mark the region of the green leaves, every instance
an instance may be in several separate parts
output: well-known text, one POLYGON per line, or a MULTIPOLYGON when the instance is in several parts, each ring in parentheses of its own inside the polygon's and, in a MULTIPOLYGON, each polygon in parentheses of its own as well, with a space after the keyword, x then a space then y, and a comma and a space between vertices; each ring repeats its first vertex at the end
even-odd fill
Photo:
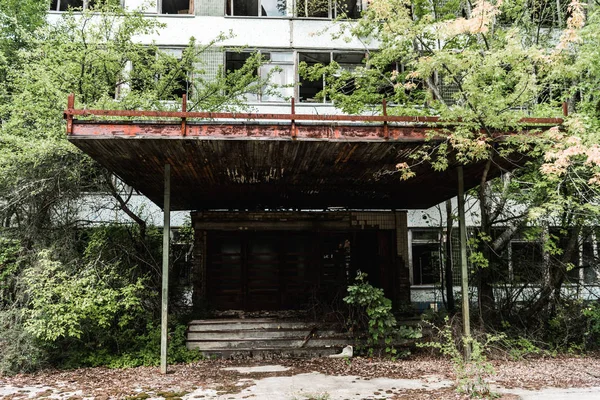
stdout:
POLYGON ((367 274, 359 271, 355 279, 355 284, 348 286, 347 290, 349 294, 342 300, 350 305, 358 306, 366 315, 367 322, 366 327, 368 334, 368 343, 371 347, 369 351, 373 353, 373 347, 383 345, 385 346, 385 353, 392 357, 396 357, 398 352, 394 347, 394 341, 399 338, 407 339, 421 337, 420 331, 405 327, 398 329, 396 320, 392 312, 392 304, 391 300, 385 297, 382 289, 373 287, 366 280, 367 274))
POLYGON ((53 342, 61 338, 81 338, 85 325, 98 327, 94 329, 108 328, 116 319, 140 309, 141 305, 140 295, 144 288, 143 280, 139 279, 134 283, 116 285, 121 279, 114 265, 100 269, 92 264, 68 268, 60 262, 52 259, 50 251, 43 251, 38 254, 37 262, 23 273, 26 292, 30 299, 30 308, 24 311, 26 318, 25 329, 38 338, 48 342, 53 342))

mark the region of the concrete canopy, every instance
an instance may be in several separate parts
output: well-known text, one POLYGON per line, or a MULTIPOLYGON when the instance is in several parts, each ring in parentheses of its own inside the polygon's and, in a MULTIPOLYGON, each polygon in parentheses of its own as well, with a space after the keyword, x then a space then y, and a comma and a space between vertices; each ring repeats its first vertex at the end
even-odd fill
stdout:
MULTIPOLYGON (((131 186, 162 207, 164 164, 171 164, 172 210, 211 209, 323 209, 333 207, 384 209, 428 208, 456 195, 457 181, 454 163, 446 171, 434 171, 427 161, 415 167, 415 177, 402 181, 395 165, 405 162, 412 164, 419 163, 410 155, 436 144, 425 140, 426 128, 411 128, 407 135, 406 129, 390 127, 393 136, 387 140, 380 136, 381 127, 367 126, 345 126, 346 130, 370 130, 372 134, 357 138, 335 133, 326 125, 309 125, 296 127, 301 134, 295 139, 279 134, 289 132, 289 126, 256 124, 188 125, 190 131, 196 130, 199 134, 175 135, 168 134, 179 124, 83 122, 76 121, 68 140, 131 186), (223 129, 237 131, 232 136, 223 129), (316 131, 324 131, 325 135, 317 136, 316 131)), ((524 157, 516 155, 511 160, 497 157, 489 174, 490 178, 523 163, 524 157)), ((483 171, 482 162, 465 166, 465 188, 479 185, 483 171)))
MULTIPOLYGON (((417 151, 429 149, 437 144, 436 139, 428 140, 431 134, 443 136, 453 126, 437 122, 435 117, 374 117, 285 115, 183 113, 74 110, 70 108, 66 113, 70 141, 128 184, 162 207, 163 203, 163 172, 165 164, 171 165, 172 210, 233 209, 323 209, 336 207, 366 209, 411 209, 428 208, 456 195, 457 176, 451 153, 449 167, 444 171, 434 171, 429 163, 413 158, 417 151), (91 113, 96 115, 176 117, 178 121, 100 121, 76 120, 72 116, 91 113), (415 177, 402 181, 396 165, 404 162, 414 166, 415 177), (234 119, 216 121, 215 117, 245 118, 244 122, 234 119), (209 120, 186 121, 189 117, 209 117, 209 120)), ((524 163, 525 157, 514 153, 510 158, 496 157, 487 178, 498 176, 503 170, 510 170, 524 163)), ((465 189, 472 188, 480 183, 483 172, 483 162, 464 166, 465 189)), ((555 124, 563 121, 545 119, 528 122, 555 124)))

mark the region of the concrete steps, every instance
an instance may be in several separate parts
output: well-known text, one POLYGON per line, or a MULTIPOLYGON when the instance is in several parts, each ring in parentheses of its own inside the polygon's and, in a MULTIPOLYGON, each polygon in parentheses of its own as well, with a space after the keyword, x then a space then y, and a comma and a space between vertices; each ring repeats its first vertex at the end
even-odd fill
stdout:
POLYGON ((186 345, 188 349, 201 351, 205 356, 213 356, 231 358, 253 357, 258 358, 287 357, 316 357, 339 353, 344 346, 352 343, 352 339, 346 334, 337 332, 327 325, 308 322, 271 319, 228 319, 198 320, 192 321, 188 324, 186 345))

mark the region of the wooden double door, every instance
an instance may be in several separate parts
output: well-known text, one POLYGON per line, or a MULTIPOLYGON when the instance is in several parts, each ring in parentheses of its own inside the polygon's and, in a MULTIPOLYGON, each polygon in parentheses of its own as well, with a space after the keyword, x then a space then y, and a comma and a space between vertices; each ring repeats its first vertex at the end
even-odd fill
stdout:
POLYGON ((262 310, 284 310, 305 309, 318 301, 331 302, 344 295, 346 287, 353 279, 358 268, 369 273, 369 281, 389 293, 393 290, 394 260, 393 231, 329 232, 305 232, 259 231, 231 232, 209 231, 207 235, 207 294, 210 306, 218 310, 236 309, 249 311, 262 310))

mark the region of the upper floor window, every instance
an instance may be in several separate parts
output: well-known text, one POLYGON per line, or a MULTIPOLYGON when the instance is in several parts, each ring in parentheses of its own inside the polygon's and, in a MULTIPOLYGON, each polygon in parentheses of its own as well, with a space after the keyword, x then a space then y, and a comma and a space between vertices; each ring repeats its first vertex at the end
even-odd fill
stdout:
POLYGON ((356 19, 360 18, 362 9, 362 0, 296 0, 295 14, 297 17, 310 18, 343 18, 356 19))
MULTIPOLYGON (((362 53, 348 52, 350 53, 334 52, 298 52, 298 59, 299 63, 304 63, 308 68, 320 65, 328 65, 333 61, 339 66, 339 70, 352 71, 356 69, 356 67, 361 66, 365 55, 362 53)), ((323 91, 327 83, 327 77, 324 73, 317 78, 312 74, 308 76, 302 74, 299 78, 299 86, 298 97, 301 102, 326 102, 330 99, 323 95, 323 91)), ((355 85, 353 79, 344 80, 343 84, 338 85, 337 91, 349 95, 355 90, 355 85)))
POLYGON ((342 18, 344 17, 354 19, 359 18, 363 7, 363 0, 226 0, 226 15, 233 16, 277 17, 293 16, 301 18, 342 18))
POLYGON ((193 14, 193 10, 194 0, 158 0, 159 10, 161 14, 193 14))
MULTIPOLYGON (((245 97, 247 101, 277 102, 287 101, 294 96, 294 60, 292 52, 281 52, 261 51, 260 54, 264 62, 256 71, 256 75, 261 79, 268 79, 269 84, 262 87, 258 93, 246 93, 245 97)), ((225 68, 228 72, 240 70, 253 53, 247 52, 227 52, 226 57, 225 68)))
POLYGON ((52 0, 50 4, 50 11, 67 11, 70 9, 90 9, 94 7, 98 3, 112 4, 117 5, 121 5, 121 0, 105 0, 102 2, 95 0, 52 0))
POLYGON ((279 17, 288 15, 287 0, 226 0, 226 15, 235 16, 254 16, 275 17, 279 17))
POLYGON ((69 9, 79 8, 80 9, 84 8, 84 5, 87 6, 88 4, 83 4, 89 1, 79 0, 54 0, 51 2, 50 9, 52 11, 66 11, 69 9))

